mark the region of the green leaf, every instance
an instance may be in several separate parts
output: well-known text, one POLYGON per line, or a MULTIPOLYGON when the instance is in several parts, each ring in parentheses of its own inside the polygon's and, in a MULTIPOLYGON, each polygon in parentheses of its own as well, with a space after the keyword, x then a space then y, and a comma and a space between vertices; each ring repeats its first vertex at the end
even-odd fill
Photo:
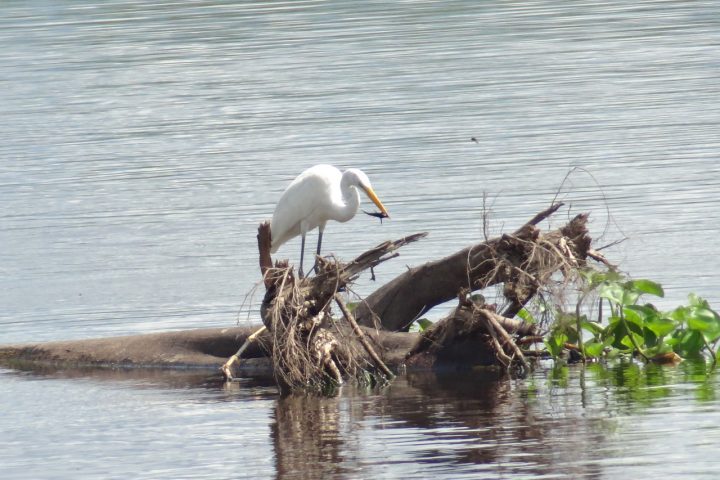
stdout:
POLYGON ((615 340, 625 335, 625 329, 623 325, 618 321, 617 321, 606 326, 603 332, 602 337, 606 346, 610 346, 617 347, 619 343, 615 340), (620 332, 617 331, 620 330, 620 332))
POLYGON ((651 347, 658 345, 659 340, 657 335, 651 330, 647 328, 643 328, 643 342, 639 344, 643 349, 651 347))
POLYGON ((644 305, 629 305, 624 308, 638 312, 643 318, 645 322, 650 318, 654 316, 658 316, 659 314, 658 310, 650 304, 644 305))
POLYGON ((706 332, 711 332, 718 329, 719 325, 715 314, 711 309, 700 307, 692 307, 688 313, 687 320, 688 328, 695 330, 706 332))
POLYGON ((688 301, 689 305, 695 307, 699 307, 710 308, 708 302, 704 298, 700 297, 694 293, 690 293, 688 296, 688 301))
POLYGON ((622 339, 626 338, 627 334, 627 331, 625 327, 621 322, 617 322, 608 326, 605 333, 606 343, 615 348, 622 349, 626 349, 622 342, 622 339))
POLYGON ((675 347, 675 351, 681 354, 681 356, 697 356, 703 348, 705 344, 702 334, 696 330, 690 330, 685 332, 685 333, 675 347))
POLYGON ((528 323, 534 324, 537 323, 534 317, 527 309, 523 308, 516 315, 524 321, 528 323))
POLYGON ((428 328, 433 325, 433 322, 425 318, 420 319, 415 322, 418 324, 419 330, 421 332, 425 331, 428 328))
POLYGON ((568 338, 564 333, 557 333, 545 338, 545 344, 550 354, 554 357, 558 357, 562 351, 564 347, 565 342, 567 342, 568 338))
POLYGON ((585 269, 578 272, 588 285, 589 289, 593 289, 605 282, 609 283, 621 281, 622 277, 618 272, 612 271, 608 271, 604 272, 590 268, 585 269))
POLYGON ((642 293, 629 289, 624 289, 623 294, 622 301, 622 305, 625 306, 634 305, 637 301, 641 294, 642 293))
POLYGON ((637 292, 651 294, 660 297, 664 297, 664 291, 661 285, 657 283, 650 280, 644 279, 640 279, 636 280, 633 280, 626 283, 626 287, 631 289, 637 292))
POLYGON ((619 305, 623 305, 623 297, 624 291, 621 285, 615 283, 611 283, 602 285, 599 290, 599 296, 619 305))
POLYGON ((689 316, 690 308, 685 306, 679 306, 669 313, 669 318, 683 325, 687 320, 688 316, 689 316))
POLYGON ((641 330, 644 326, 644 317, 636 310, 625 307, 623 311, 625 318, 630 324, 634 324, 636 326, 641 330))
POLYGON ((636 343, 643 346, 644 340, 644 332, 642 324, 636 323, 637 315, 636 313, 634 318, 626 318, 626 322, 619 321, 613 325, 614 329, 612 333, 615 338, 613 345, 617 348, 625 350, 634 350, 634 346, 630 337, 632 334, 636 343))
MULTIPOLYGON (((632 340, 629 335, 624 336, 621 341, 621 345, 625 347, 625 350, 634 351, 635 347, 632 340)), ((630 335, 633 335, 637 344, 641 345, 643 342, 642 337, 631 332, 630 335)))
POLYGON ((346 306, 349 312, 354 312, 354 311, 359 304, 361 302, 348 302, 347 301, 346 306))
POLYGON ((586 355, 593 357, 600 357, 602 354, 605 347, 604 343, 598 342, 589 342, 584 345, 586 355))
POLYGON ((595 322, 585 320, 581 322, 581 327, 585 330, 591 333, 596 337, 602 334, 604 330, 602 326, 595 322))
POLYGON ((676 327, 677 323, 670 318, 657 316, 654 316, 646 320, 645 327, 650 330, 659 337, 663 337, 673 331, 676 327))

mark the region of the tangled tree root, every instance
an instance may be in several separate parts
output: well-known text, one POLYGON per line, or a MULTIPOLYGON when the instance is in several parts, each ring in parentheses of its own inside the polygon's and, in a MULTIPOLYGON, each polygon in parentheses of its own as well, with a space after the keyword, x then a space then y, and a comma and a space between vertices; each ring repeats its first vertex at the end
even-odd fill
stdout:
POLYGON ((519 339, 528 336, 534 336, 537 332, 537 326, 501 316, 495 310, 495 305, 486 305, 483 300, 472 299, 467 290, 462 290, 458 298, 459 304, 449 315, 434 324, 422 334, 415 345, 406 356, 407 367, 440 368, 460 368, 481 365, 489 366, 498 365, 507 370, 516 369, 521 375, 527 373, 530 368, 522 352, 512 335, 519 339))
MULTIPOLYGON (((273 267, 261 264, 267 289, 261 312, 264 323, 272 337, 272 350, 273 366, 276 378, 281 387, 288 389, 323 390, 328 386, 341 385, 346 377, 361 380, 383 381, 391 379, 393 375, 378 354, 379 345, 372 346, 337 293, 343 290, 362 272, 397 255, 396 250, 406 244, 424 237, 425 233, 413 235, 393 242, 386 242, 363 254, 351 262, 344 264, 334 259, 317 258, 317 273, 314 277, 296 278, 292 268, 284 264, 278 264, 273 267), (339 306, 344 318, 336 320, 332 318, 331 305, 334 300, 339 306)), ((260 226, 259 238, 269 234, 269 227, 265 224, 260 226)), ((268 242, 260 241, 261 250, 268 242)))
POLYGON ((542 288, 547 288, 554 273, 560 271, 565 273, 582 265, 587 257, 591 241, 586 226, 588 214, 578 215, 562 228, 545 233, 536 225, 560 208, 563 203, 557 203, 536 215, 524 225, 514 232, 467 247, 449 256, 411 268, 374 292, 359 305, 355 313, 359 324, 373 326, 380 317, 383 329, 395 331, 406 331, 413 322, 435 306, 456 298, 460 289, 465 288, 473 291, 499 284, 504 284, 504 294, 509 303, 502 315, 511 318, 542 288))

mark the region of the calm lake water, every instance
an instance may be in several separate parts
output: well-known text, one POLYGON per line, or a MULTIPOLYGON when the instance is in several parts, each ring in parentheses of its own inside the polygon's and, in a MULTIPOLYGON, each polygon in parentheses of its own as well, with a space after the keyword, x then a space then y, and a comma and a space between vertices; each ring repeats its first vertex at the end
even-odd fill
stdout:
MULTIPOLYGON (((411 266, 452 252, 482 238, 483 193, 489 198, 492 234, 516 228, 557 197, 569 205, 551 224, 583 211, 592 211, 592 232, 598 246, 628 238, 605 253, 634 276, 657 279, 667 290, 661 308, 674 308, 691 290, 720 306, 720 226, 720 5, 716 2, 273 2, 29 1, 0 2, 0 306, 0 343, 94 337, 257 322, 257 299, 250 294, 258 278, 255 232, 289 181, 304 168, 322 162, 365 169, 393 218, 381 224, 363 215, 346 224, 328 226, 324 248, 346 259, 386 239, 429 230, 428 239, 403 249, 401 257, 375 270, 380 284, 411 266)), ((415 377, 401 378, 383 393, 346 390, 333 399, 277 398, 274 387, 249 381, 226 388, 207 372, 78 374, 0 372, 0 473, 3 478, 257 478, 598 477, 676 474, 684 478, 716 477, 718 430, 717 377, 698 375, 691 363, 672 368, 542 371, 525 381, 415 377)), ((285 245, 278 254, 298 260, 298 241, 285 245)), ((356 290, 366 295, 377 285, 363 278, 356 290)))

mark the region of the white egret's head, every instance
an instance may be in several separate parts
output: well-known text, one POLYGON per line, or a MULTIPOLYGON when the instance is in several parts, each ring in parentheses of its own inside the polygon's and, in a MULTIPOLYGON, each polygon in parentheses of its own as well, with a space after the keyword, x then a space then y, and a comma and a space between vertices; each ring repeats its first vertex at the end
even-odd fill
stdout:
POLYGON ((371 201, 375 204, 383 215, 389 219, 389 215, 382 203, 375 193, 372 187, 369 179, 365 173, 358 169, 352 168, 345 171, 343 175, 343 181, 347 181, 348 185, 357 187, 366 194, 371 201))

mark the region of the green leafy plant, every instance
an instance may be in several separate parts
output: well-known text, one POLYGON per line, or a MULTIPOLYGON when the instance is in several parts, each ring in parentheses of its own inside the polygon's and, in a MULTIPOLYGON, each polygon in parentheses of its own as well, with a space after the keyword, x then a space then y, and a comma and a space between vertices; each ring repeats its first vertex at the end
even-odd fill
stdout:
POLYGON ((581 273, 582 287, 579 294, 575 315, 559 313, 545 341, 548 352, 555 357, 559 356, 565 342, 575 342, 584 357, 612 356, 622 354, 638 355, 645 361, 660 361, 673 354, 684 358, 710 356, 714 366, 719 356, 717 345, 720 340, 720 315, 710 307, 707 301, 693 294, 689 295, 688 304, 667 312, 659 311, 652 303, 641 303, 647 296, 664 297, 664 290, 660 284, 646 279, 629 280, 615 271, 586 270, 581 273), (609 313, 602 323, 591 321, 581 313, 581 306, 592 292, 609 306, 609 313))

